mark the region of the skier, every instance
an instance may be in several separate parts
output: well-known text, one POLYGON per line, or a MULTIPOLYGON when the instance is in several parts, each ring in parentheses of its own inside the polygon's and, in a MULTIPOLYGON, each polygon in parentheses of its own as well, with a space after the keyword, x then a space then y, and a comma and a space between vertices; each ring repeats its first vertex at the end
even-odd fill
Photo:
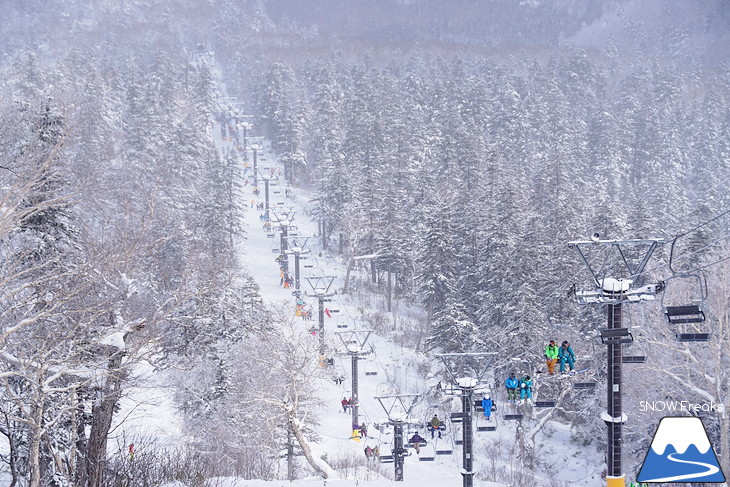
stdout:
POLYGON ((482 406, 484 410, 484 416, 486 417, 487 421, 491 421, 491 413, 495 405, 494 401, 491 398, 490 394, 488 393, 483 396, 482 402, 482 406))
POLYGON ((420 448, 421 444, 425 444, 427 442, 417 433, 419 432, 415 432, 415 434, 411 437, 409 441, 413 446, 417 453, 420 453, 420 448))
POLYGON ((364 448, 366 458, 371 458, 374 456, 374 452, 372 448, 370 446, 366 446, 365 449, 364 448))
POLYGON ((575 369, 575 355, 568 341, 563 341, 559 350, 560 370, 561 374, 565 374, 565 363, 567 362, 572 373, 575 369))
POLYGON ((513 371, 505 381, 505 385, 507 390, 507 396, 509 402, 515 403, 517 399, 517 391, 519 383, 515 376, 513 371))
POLYGON ((367 428, 365 423, 362 423, 359 427, 361 436, 363 437, 367 437, 367 428))
POLYGON ((344 413, 347 413, 347 410, 349 405, 348 401, 344 396, 341 402, 341 403, 343 410, 344 413))
POLYGON ((432 439, 434 438, 434 434, 437 430, 438 432, 438 437, 442 439, 441 426, 441 422, 437 415, 435 414, 431 420, 430 423, 431 435, 432 439))
POLYGON ((352 438, 355 439, 360 440, 361 436, 360 426, 356 423, 352 425, 352 438))
POLYGON ((556 372, 554 369, 558 359, 559 350, 554 340, 550 340, 549 344, 545 347, 545 357, 549 375, 552 375, 556 372))
POLYGON ((533 381, 529 375, 526 375, 519 380, 520 396, 521 401, 526 399, 528 403, 532 403, 532 391, 533 381))

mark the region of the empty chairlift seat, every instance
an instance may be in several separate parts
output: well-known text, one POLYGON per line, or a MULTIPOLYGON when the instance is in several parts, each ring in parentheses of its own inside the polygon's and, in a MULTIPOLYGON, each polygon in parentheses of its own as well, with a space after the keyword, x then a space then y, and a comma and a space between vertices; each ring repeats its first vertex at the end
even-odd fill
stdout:
POLYGON ((670 306, 665 307, 665 314, 670 324, 700 323, 705 321, 706 317, 703 311, 699 305, 694 304, 692 305, 670 306))

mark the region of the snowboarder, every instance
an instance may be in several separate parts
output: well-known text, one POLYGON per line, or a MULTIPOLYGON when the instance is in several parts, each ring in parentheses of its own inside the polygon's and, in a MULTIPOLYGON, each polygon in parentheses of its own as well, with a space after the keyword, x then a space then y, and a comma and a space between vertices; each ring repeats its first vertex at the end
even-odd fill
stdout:
POLYGON ((560 370, 561 374, 565 372, 565 367, 566 361, 569 366, 571 372, 575 370, 575 355, 568 341, 563 341, 559 350, 560 370))
POLYGON ((419 432, 415 432, 415 434, 411 437, 409 441, 413 446, 417 453, 420 453, 420 448, 421 444, 425 444, 427 442, 417 433, 419 432))
POLYGON ((549 375, 553 375, 555 372, 554 368, 558 360, 559 349, 554 340, 550 340, 549 344, 545 347, 545 357, 549 375))
POLYGON ((341 403, 343 410, 344 413, 347 413, 348 408, 349 404, 348 401, 344 396, 341 402, 341 403))
POLYGON ((510 373, 509 377, 505 380, 505 384, 507 391, 508 402, 516 403, 518 393, 517 391, 519 384, 518 380, 515 377, 515 373, 510 373))
POLYGON ((532 401, 532 391, 533 381, 529 375, 526 375, 519 380, 520 396, 521 401, 526 399, 528 403, 532 401))
POLYGON ((488 393, 483 396, 482 402, 482 406, 484 410, 484 416, 486 417, 487 421, 491 421, 491 414, 495 405, 495 404, 489 393, 488 393))
POLYGON ((437 415, 435 414, 431 420, 430 423, 431 435, 432 439, 434 438, 434 434, 437 430, 438 432, 438 437, 442 439, 441 426, 441 422, 437 415))

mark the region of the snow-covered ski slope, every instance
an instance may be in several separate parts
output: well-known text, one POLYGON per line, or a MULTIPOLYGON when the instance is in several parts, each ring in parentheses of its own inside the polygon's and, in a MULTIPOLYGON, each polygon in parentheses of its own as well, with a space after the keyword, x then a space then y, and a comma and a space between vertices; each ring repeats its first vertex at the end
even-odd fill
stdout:
MULTIPOLYGON (((422 393, 424 398, 414 409, 411 420, 425 424, 436 412, 442 419, 459 410, 458 400, 432 394, 439 377, 424 378, 420 373, 438 368, 437 359, 401 347, 374 333, 370 335, 366 348, 372 345, 376 353, 359 363, 360 422, 368 424, 368 439, 352 441, 351 414, 342 412, 341 399, 351 395, 351 359, 341 353, 346 350, 336 333, 371 328, 364 318, 372 305, 382 305, 382 299, 370 298, 368 303, 358 302, 357 298, 338 293, 327 306, 340 312, 325 317, 327 356, 335 358, 335 366, 330 377, 316 385, 324 408, 315 412, 320 421, 318 442, 310 444, 316 456, 324 458, 333 466, 343 462, 349 457, 364 459, 364 446, 378 446, 384 455, 392 442, 391 430, 383 428, 381 433, 374 425, 388 420, 375 395, 422 393), (339 386, 332 378, 338 375, 345 377, 339 386), (338 328, 336 324, 348 324, 348 329, 338 328)), ((421 461, 415 452, 405 458, 404 483, 393 481, 393 464, 373 462, 374 470, 349 468, 338 472, 340 479, 328 479, 326 485, 363 485, 375 487, 390 485, 461 485, 462 449, 453 442, 461 433, 450 424, 440 442, 422 449, 422 457, 433 456, 433 445, 439 450, 454 450, 451 455, 435 455, 433 461, 421 461)), ((263 227, 256 205, 264 202, 263 184, 259 183, 259 196, 253 193, 252 167, 245 172, 249 181, 244 190, 248 210, 245 217, 247 236, 242 254, 247 270, 258 283, 265 302, 275 304, 288 303, 294 315, 295 299, 291 290, 280 285, 280 272, 272 242, 263 227)), ((292 221, 299 236, 310 236, 307 247, 311 250, 310 258, 302 261, 302 291, 311 291, 305 276, 335 275, 331 290, 341 291, 347 266, 341 259, 322 250, 316 223, 308 215, 309 194, 300 188, 292 187, 293 197, 285 197, 283 176, 278 179, 282 186, 270 186, 270 207, 275 208, 289 207, 296 212, 292 221)), ((540 440, 538 454, 548 459, 555 470, 538 474, 547 486, 553 477, 576 486, 602 485, 599 475, 603 461, 598 453, 570 444, 570 426, 557 423, 549 429, 551 435, 540 440)), ((509 485, 480 480, 480 472, 512 468, 510 457, 493 455, 495 443, 514 444, 516 423, 499 420, 502 404, 494 419, 499 426, 497 431, 476 433, 474 449, 475 485, 493 487, 509 485)), ((311 321, 301 319, 302 339, 319 340, 318 336, 310 334, 309 330, 318 325, 317 302, 312 298, 304 298, 314 311, 311 321)), ((275 155, 271 153, 268 143, 264 143, 264 150, 258 149, 258 167, 276 166, 275 155)), ((215 127, 213 133, 220 150, 226 152, 236 151, 231 140, 221 140, 220 127, 215 127)), ((271 482, 229 479, 232 486, 283 485, 282 481, 271 482)), ((296 485, 323 485, 323 478, 295 480, 296 485)), ((423 426, 417 431, 430 441, 430 435, 423 426)), ((406 427, 403 435, 409 437, 417 428, 406 427)), ((290 260, 290 269, 293 276, 293 256, 290 260)), ((250 150, 248 156, 250 167, 252 155, 250 150)), ((305 462, 302 456, 297 462, 305 462)))

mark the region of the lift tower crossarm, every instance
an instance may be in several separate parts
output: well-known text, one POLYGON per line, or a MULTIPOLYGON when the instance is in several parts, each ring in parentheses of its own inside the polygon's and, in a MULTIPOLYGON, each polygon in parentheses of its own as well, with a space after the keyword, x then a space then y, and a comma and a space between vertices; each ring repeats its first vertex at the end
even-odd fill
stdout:
POLYGON ((602 280, 597 275, 585 255, 583 248, 588 247, 604 246, 608 245, 617 249, 628 272, 630 278, 639 276, 643 272, 645 267, 657 246, 665 243, 665 239, 654 238, 650 239, 606 240, 597 239, 572 241, 568 242, 568 247, 575 247, 584 263, 591 273, 596 288, 603 288, 602 280), (623 249, 628 246, 634 246, 636 245, 649 245, 650 247, 638 265, 633 270, 631 265, 627 260, 623 249))

